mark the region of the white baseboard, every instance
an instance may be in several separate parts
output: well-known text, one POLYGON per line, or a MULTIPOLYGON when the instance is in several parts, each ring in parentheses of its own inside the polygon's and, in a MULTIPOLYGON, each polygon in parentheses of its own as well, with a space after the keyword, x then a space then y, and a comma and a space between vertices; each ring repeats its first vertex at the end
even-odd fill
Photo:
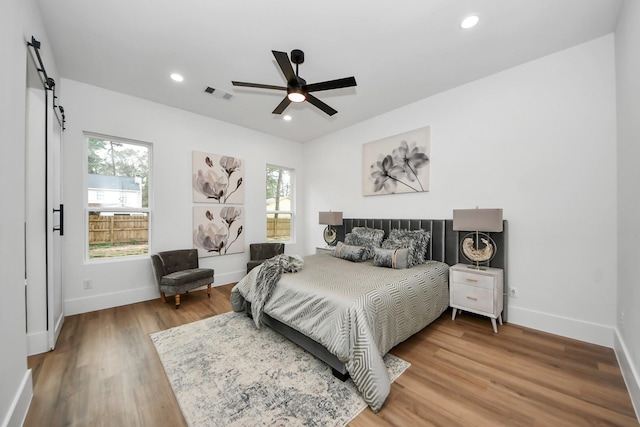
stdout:
POLYGON ((33 391, 31 369, 27 369, 19 388, 16 393, 8 412, 2 424, 2 427, 19 427, 23 425, 33 396, 33 391))
POLYGON ((43 331, 28 333, 27 336, 27 356, 30 356, 46 352, 50 350, 49 343, 49 338, 48 331, 43 331))
POLYGON ((613 348, 614 342, 614 328, 609 326, 582 321, 574 319, 517 307, 509 306, 508 311, 508 321, 515 324, 554 334, 611 348, 613 348))
POLYGON ((157 288, 148 286, 146 287, 90 296, 86 297, 65 300, 65 316, 78 314, 100 310, 149 300, 159 298, 157 288))
POLYGON ((640 377, 637 370, 633 364, 624 341, 618 330, 616 328, 615 335, 614 350, 626 385, 638 420, 640 421, 640 377))
MULTIPOLYGON (((160 297, 156 286, 147 286, 145 287, 85 297, 65 300, 65 315, 71 315, 85 313, 134 303, 156 299, 160 297)), ((244 272, 233 272, 214 276, 215 280, 213 286, 220 286, 224 284, 233 283, 238 281, 247 274, 244 272)))

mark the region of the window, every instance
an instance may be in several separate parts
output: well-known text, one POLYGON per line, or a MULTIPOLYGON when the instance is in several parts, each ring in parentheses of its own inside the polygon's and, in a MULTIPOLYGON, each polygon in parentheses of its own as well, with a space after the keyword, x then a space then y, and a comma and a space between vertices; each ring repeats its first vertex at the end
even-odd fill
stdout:
POLYGON ((87 229, 87 258, 92 259, 142 255, 148 253, 150 205, 149 201, 151 144, 88 134, 85 134, 87 149, 87 203, 86 207, 87 229))
POLYGON ((294 170, 268 165, 266 171, 266 192, 267 242, 289 242, 293 241, 293 226, 294 215, 293 211, 294 201, 294 170))

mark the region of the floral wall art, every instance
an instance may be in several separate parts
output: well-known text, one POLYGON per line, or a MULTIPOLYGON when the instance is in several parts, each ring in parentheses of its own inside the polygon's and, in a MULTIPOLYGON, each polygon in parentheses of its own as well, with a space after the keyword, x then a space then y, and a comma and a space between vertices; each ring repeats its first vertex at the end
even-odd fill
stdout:
POLYGON ((192 159, 192 190, 194 203, 207 203, 207 205, 193 206, 193 243, 198 252, 199 257, 211 257, 244 252, 244 211, 242 206, 227 206, 243 204, 244 200, 244 162, 236 157, 219 155, 202 152, 194 151, 192 159))
POLYGON ((430 127, 426 127, 371 142, 363 145, 363 196, 400 193, 423 192, 429 191, 430 149, 430 127))
POLYGON ((244 252, 244 237, 243 233, 244 215, 243 208, 236 206, 219 206, 212 205, 208 206, 197 206, 193 207, 193 239, 194 247, 198 249, 198 253, 199 257, 204 257, 219 256, 228 254, 244 252))
POLYGON ((193 173, 192 179, 193 199, 194 202, 205 202, 223 204, 243 204, 244 200, 244 188, 243 184, 244 174, 244 165, 243 161, 237 158, 229 156, 223 156, 201 152, 193 151, 192 169, 193 173))

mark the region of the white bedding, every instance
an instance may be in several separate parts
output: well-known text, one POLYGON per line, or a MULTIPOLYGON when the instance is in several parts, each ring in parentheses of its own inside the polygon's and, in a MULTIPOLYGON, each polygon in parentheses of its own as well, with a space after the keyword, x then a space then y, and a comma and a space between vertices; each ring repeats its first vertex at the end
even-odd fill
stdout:
MULTIPOLYGON (((325 253, 306 257, 304 266, 300 272, 283 274, 264 308, 265 313, 320 343, 344 363, 352 379, 373 411, 379 411, 390 391, 390 382, 382 358, 392 347, 405 340, 439 317, 449 305, 448 278, 448 265, 437 261, 427 261, 410 269, 398 270, 373 266, 372 262, 355 263, 337 258, 325 253)), ((249 290, 258 275, 259 268, 255 268, 233 288, 231 298, 234 311, 244 311, 244 300, 251 302, 249 290)))

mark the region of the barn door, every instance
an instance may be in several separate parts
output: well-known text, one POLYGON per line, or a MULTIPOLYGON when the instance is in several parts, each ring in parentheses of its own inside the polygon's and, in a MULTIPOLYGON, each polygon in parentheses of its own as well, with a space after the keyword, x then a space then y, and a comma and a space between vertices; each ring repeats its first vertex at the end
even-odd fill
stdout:
POLYGON ((39 42, 32 38, 30 43, 27 62, 25 152, 25 290, 27 337, 28 355, 37 354, 53 349, 64 319, 63 300, 61 245, 63 226, 61 213, 63 213, 61 191, 62 179, 61 154, 64 117, 60 108, 56 105, 55 82, 47 76, 39 54, 39 42))

